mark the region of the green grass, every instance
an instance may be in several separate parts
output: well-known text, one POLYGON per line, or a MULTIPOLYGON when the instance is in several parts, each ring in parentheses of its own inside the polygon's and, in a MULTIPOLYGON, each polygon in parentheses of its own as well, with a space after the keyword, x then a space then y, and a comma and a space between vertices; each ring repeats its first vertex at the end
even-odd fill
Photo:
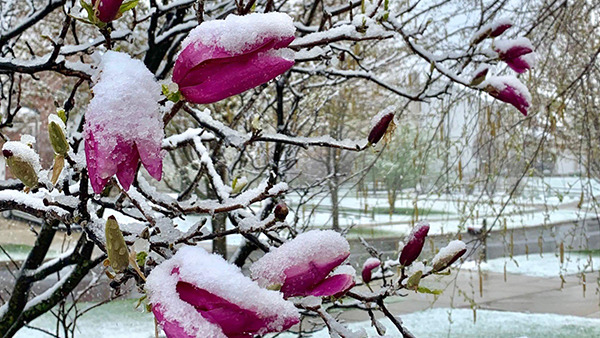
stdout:
POLYGON ((356 237, 360 236, 365 237, 393 237, 398 236, 398 234, 394 232, 382 230, 377 230, 371 227, 355 227, 350 229, 348 233, 349 237, 356 237))
POLYGON ((32 246, 21 244, 0 244, 0 246, 5 250, 0 250, 0 261, 7 261, 10 259, 5 255, 4 251, 5 251, 15 260, 22 260, 26 258, 29 252, 32 248, 32 246))
MULTIPOLYGON (((389 207, 369 207, 367 213, 364 209, 345 207, 339 207, 340 214, 347 213, 369 215, 373 214, 389 215, 390 211, 389 207)), ((415 208, 404 208, 396 207, 393 214, 398 215, 412 216, 415 212, 415 208)), ((430 215, 444 215, 449 213, 443 211, 430 209, 419 209, 419 215, 425 216, 430 215)), ((331 207, 327 206, 316 206, 315 210, 323 212, 327 211, 331 211, 331 207)))

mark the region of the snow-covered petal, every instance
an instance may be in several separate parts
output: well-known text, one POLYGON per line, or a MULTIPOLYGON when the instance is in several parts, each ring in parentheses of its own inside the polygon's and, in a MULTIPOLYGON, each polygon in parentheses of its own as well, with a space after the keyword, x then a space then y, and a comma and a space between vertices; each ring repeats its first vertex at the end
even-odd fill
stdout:
POLYGON ((127 54, 110 51, 103 55, 98 72, 93 79, 96 83, 93 88, 94 96, 86 110, 85 139, 85 152, 91 184, 94 191, 100 193, 110 178, 115 174, 124 189, 128 190, 135 177, 137 166, 140 158, 151 176, 160 181, 162 174, 162 164, 161 145, 164 134, 163 124, 158 105, 161 90, 152 73, 138 60, 131 59, 127 54), (135 90, 130 86, 135 83, 135 90))
POLYGON ((297 311, 293 305, 283 299, 281 293, 260 288, 257 284, 242 274, 240 269, 226 262, 222 257, 208 253, 200 247, 183 247, 171 258, 154 269, 148 278, 146 287, 153 312, 168 337, 241 337, 282 331, 299 322, 297 311))
MULTIPOLYGON (((274 285, 280 285, 285 297, 313 295, 314 291, 322 295, 325 289, 332 293, 326 295, 337 295, 342 287, 337 289, 328 284, 319 286, 335 268, 345 261, 350 254, 349 244, 339 233, 329 230, 324 231, 313 230, 302 234, 268 253, 251 266, 250 270, 253 278, 258 281, 259 285, 266 287, 274 285)), ((342 285, 341 281, 349 281, 337 276, 333 281, 326 282, 338 285, 342 285)))
POLYGON ((192 31, 184 42, 182 51, 177 58, 173 72, 173 81, 178 84, 181 92, 188 101, 196 103, 212 103, 240 93, 267 82, 291 68, 294 63, 294 53, 286 48, 294 38, 295 27, 291 18, 285 13, 254 13, 246 16, 229 15, 225 20, 206 21, 192 31))

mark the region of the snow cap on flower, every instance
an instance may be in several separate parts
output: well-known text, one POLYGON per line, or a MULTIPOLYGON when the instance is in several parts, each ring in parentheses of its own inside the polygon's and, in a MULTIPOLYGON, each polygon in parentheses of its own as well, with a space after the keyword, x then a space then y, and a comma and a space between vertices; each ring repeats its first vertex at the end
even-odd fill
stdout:
POLYGON ((263 287, 281 287, 281 291, 285 297, 302 296, 332 296, 339 297, 355 285, 353 276, 349 274, 335 274, 329 276, 331 271, 345 261, 350 254, 350 248, 348 242, 337 232, 330 230, 313 230, 301 234, 277 248, 272 250, 252 265, 250 269, 252 277, 263 287))
POLYGON ((533 46, 529 39, 523 37, 511 40, 499 40, 494 43, 495 49, 499 53, 499 57, 502 61, 506 62, 509 67, 518 73, 522 73, 531 68, 535 59, 533 53, 533 46))
POLYGON ((94 192, 100 193, 110 178, 115 174, 124 189, 128 190, 135 177, 137 167, 140 159, 150 175, 160 181, 162 174, 162 161, 161 146, 164 135, 163 123, 158 104, 161 90, 153 75, 140 60, 133 59, 127 54, 110 51, 103 55, 98 72, 93 78, 95 84, 93 88, 94 96, 89 105, 85 115, 86 123, 84 128, 86 157, 91 184, 94 192))
POLYGON ((27 188, 34 188, 38 186, 39 173, 41 168, 39 157, 32 148, 23 142, 13 141, 7 141, 2 148, 2 152, 8 166, 12 174, 24 184, 27 188))
POLYGON ((362 276, 363 282, 368 283, 371 281, 372 275, 372 270, 373 270, 381 265, 381 261, 379 259, 372 257, 370 257, 364 262, 361 274, 362 276))
POLYGON ((459 240, 455 240, 450 242, 447 246, 443 248, 436 254, 432 260, 433 270, 436 272, 444 270, 460 258, 466 251, 466 247, 465 243, 459 240))
POLYGON ((479 43, 487 38, 494 38, 499 36, 502 34, 513 25, 512 20, 508 18, 501 18, 489 24, 484 25, 477 31, 476 31, 471 40, 471 44, 474 45, 479 43))
POLYGON ((284 300, 279 292, 260 288, 257 283, 244 276, 239 268, 228 263, 220 256, 208 253, 200 247, 185 246, 181 248, 172 258, 162 263, 153 270, 147 280, 146 287, 150 304, 158 322, 169 338, 206 337, 216 338, 227 337, 251 337, 255 335, 282 331, 299 322, 299 315, 293 304, 284 300))
POLYGON ((425 239, 428 233, 429 229, 429 223, 425 221, 421 221, 413 228, 410 234, 407 239, 404 247, 401 252, 399 260, 401 265, 408 266, 417 259, 421 252, 425 242, 425 239))
POLYGON ((119 12, 120 7, 124 0, 92 0, 92 5, 95 11, 96 16, 101 22, 107 23, 115 19, 119 12))
POLYGON ((369 143, 375 144, 381 140, 388 130, 393 131, 394 129, 394 125, 393 121, 394 117, 393 109, 392 107, 388 107, 372 118, 371 123, 371 130, 368 139, 369 143))
POLYGON ((286 48, 294 38, 295 28, 291 17, 284 13, 271 12, 273 13, 253 13, 245 16, 229 15, 226 19, 206 21, 191 31, 182 44, 182 50, 175 61, 172 80, 178 84, 181 92, 187 101, 204 104, 212 103, 243 92, 267 82, 291 68, 294 63, 294 52, 286 48))
POLYGON ((527 116, 527 112, 531 101, 531 96, 526 86, 521 83, 516 77, 510 76, 497 76, 488 78, 478 86, 482 88, 495 98, 512 105, 520 111, 525 116, 527 116))

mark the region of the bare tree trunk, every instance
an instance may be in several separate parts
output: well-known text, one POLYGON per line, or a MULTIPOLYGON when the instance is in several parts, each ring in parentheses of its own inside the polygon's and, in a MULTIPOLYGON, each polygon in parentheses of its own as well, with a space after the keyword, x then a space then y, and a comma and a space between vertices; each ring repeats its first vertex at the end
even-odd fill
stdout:
MULTIPOLYGON (((213 152, 213 164, 215 162, 216 170, 223 180, 223 182, 227 182, 227 168, 222 160, 222 149, 219 144, 213 152)), ((218 233, 226 231, 227 213, 218 213, 212 217, 212 229, 213 233, 218 233)), ((217 237, 212 240, 212 252, 218 254, 227 259, 227 249, 226 236, 221 237, 217 237)), ((207 188, 209 198, 216 198, 216 192, 210 187, 207 188)))
POLYGON ((339 232, 341 228, 339 224, 339 184, 339 176, 338 178, 339 165, 338 161, 336 157, 336 149, 328 149, 328 163, 329 173, 331 176, 329 183, 330 196, 332 207, 332 229, 339 232))

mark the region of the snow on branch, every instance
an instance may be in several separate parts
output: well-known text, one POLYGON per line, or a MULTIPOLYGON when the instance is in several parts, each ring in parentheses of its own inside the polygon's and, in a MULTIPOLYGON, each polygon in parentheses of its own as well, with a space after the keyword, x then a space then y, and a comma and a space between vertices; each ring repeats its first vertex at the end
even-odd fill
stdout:
POLYGON ((336 140, 329 136, 315 137, 305 137, 291 136, 279 133, 273 134, 260 134, 242 133, 234 130, 215 120, 211 117, 208 109, 201 111, 185 106, 184 110, 190 114, 199 124, 224 140, 227 144, 237 148, 241 148, 245 145, 255 142, 277 142, 305 147, 312 146, 330 147, 354 151, 361 151, 366 145, 366 140, 355 141, 351 140, 336 140))

